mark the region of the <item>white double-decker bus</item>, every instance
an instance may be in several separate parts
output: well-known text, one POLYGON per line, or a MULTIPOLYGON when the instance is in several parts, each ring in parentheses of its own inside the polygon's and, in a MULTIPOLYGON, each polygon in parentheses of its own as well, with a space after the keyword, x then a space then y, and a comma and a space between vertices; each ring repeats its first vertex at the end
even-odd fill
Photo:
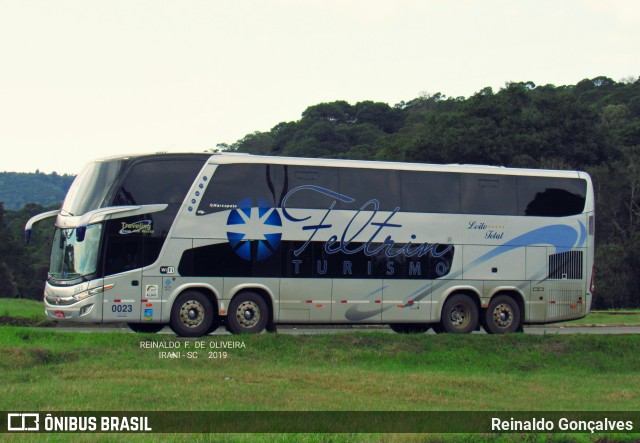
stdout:
POLYGON ((154 154, 104 159, 92 162, 77 176, 60 210, 35 216, 25 226, 28 234, 34 222, 50 216, 56 217, 50 267, 44 299, 47 318, 60 321, 97 323, 126 322, 134 331, 155 332, 168 324, 179 336, 203 336, 223 325, 233 333, 253 333, 275 329, 277 324, 388 324, 395 332, 423 332, 432 327, 436 332, 468 333, 482 327, 489 333, 519 332, 525 324, 539 324, 583 317, 589 312, 592 297, 594 246, 594 199, 590 177, 584 172, 515 169, 489 166, 441 165, 272 157, 234 154, 154 154))

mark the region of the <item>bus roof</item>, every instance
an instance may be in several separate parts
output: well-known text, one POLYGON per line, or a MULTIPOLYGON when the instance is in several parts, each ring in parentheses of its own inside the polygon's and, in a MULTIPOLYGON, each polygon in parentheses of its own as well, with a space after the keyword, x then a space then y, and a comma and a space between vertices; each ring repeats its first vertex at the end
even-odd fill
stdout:
POLYGON ((581 178, 589 179, 587 173, 579 171, 557 170, 514 168, 498 166, 460 164, 448 164, 444 165, 434 164, 380 161, 360 160, 328 159, 321 158, 317 159, 300 157, 267 156, 239 153, 221 153, 212 155, 208 162, 212 164, 255 163, 263 163, 287 165, 316 166, 357 168, 403 170, 420 171, 447 172, 475 173, 505 175, 518 175, 552 177, 581 178))
POLYGON ((437 164, 379 161, 334 159, 253 155, 255 154, 225 152, 219 153, 199 153, 159 152, 157 153, 150 153, 113 156, 99 159, 95 161, 109 161, 164 157, 195 156, 208 157, 208 164, 263 163, 286 165, 314 166, 379 169, 444 172, 474 173, 504 175, 518 175, 548 177, 583 178, 590 181, 589 174, 579 171, 536 169, 516 168, 498 166, 463 164, 437 164))

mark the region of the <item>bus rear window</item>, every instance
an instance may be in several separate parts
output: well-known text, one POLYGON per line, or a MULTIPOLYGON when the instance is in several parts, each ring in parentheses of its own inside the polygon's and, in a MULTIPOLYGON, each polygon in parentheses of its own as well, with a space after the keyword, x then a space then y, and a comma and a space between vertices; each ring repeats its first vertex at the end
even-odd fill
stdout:
POLYGON ((576 215, 582 213, 585 205, 587 185, 586 181, 582 179, 569 179, 546 177, 522 177, 518 178, 518 215, 532 216, 557 217, 576 215))

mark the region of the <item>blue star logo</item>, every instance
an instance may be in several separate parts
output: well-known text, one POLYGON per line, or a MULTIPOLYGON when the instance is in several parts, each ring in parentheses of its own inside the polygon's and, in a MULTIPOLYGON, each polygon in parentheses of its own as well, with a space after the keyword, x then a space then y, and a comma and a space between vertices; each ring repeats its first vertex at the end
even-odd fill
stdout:
POLYGON ((236 209, 231 210, 227 220, 227 237, 231 246, 238 256, 247 261, 259 261, 268 258, 278 249, 282 235, 281 231, 282 223, 280 215, 270 203, 263 199, 258 199, 256 208, 249 197, 239 202, 236 209))

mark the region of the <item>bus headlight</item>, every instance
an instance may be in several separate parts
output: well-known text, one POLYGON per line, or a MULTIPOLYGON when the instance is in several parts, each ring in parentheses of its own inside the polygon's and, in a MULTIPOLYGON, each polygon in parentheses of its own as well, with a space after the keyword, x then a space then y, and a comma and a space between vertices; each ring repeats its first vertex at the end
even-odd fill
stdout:
POLYGON ((107 291, 111 289, 116 285, 114 284, 108 284, 110 285, 100 286, 81 293, 75 295, 74 297, 77 301, 81 301, 85 299, 107 291))

